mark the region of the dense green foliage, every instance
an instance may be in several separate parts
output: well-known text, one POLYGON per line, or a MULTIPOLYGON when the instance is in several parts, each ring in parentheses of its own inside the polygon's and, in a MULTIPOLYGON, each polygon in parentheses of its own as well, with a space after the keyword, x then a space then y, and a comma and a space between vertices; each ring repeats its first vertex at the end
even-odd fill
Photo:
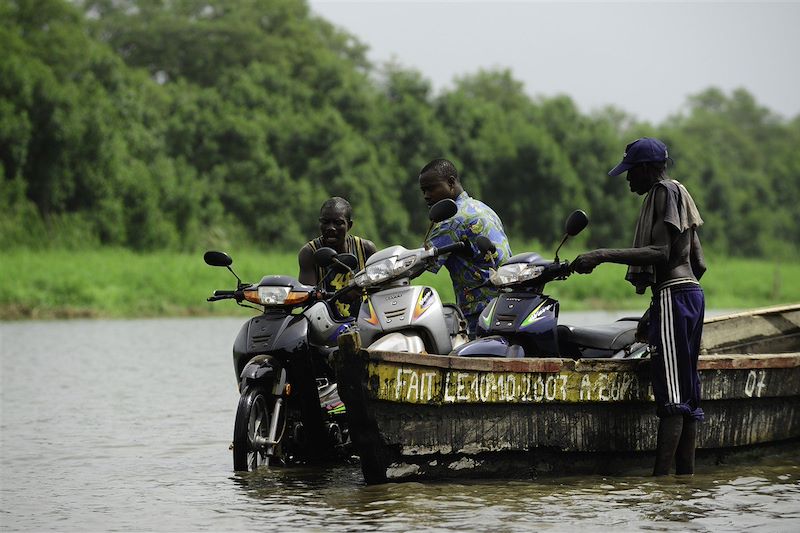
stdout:
POLYGON ((104 246, 141 250, 193 250, 216 247, 294 250, 315 235, 318 207, 330 195, 345 195, 355 207, 355 232, 380 243, 417 243, 427 221, 417 182, 418 170, 431 158, 443 156, 455 160, 467 190, 496 209, 514 240, 537 240, 548 246, 560 236, 563 219, 573 208, 584 208, 591 218, 586 245, 626 246, 640 199, 629 193, 623 178, 605 174, 619 160, 625 143, 643 134, 663 138, 676 162, 672 174, 692 191, 707 223, 701 234, 708 249, 724 255, 796 257, 800 236, 796 215, 800 195, 800 116, 786 121, 763 108, 744 89, 727 94, 713 88, 690 98, 685 110, 658 125, 641 123, 617 108, 584 115, 567 95, 533 100, 509 71, 466 73, 451 90, 437 95, 419 72, 394 65, 372 66, 366 59, 364 46, 351 36, 312 15, 303 0, 86 0, 72 4, 61 0, 0 0, 0 247, 88 249, 104 246))
MULTIPOLYGON (((209 267, 203 263, 201 255, 167 251, 140 253, 125 249, 106 248, 86 251, 17 249, 4 253, 3 261, 8 265, 0 279, 0 319, 92 317, 150 317, 161 316, 254 314, 253 309, 241 309, 231 301, 205 302, 214 289, 235 289, 235 279, 226 269, 209 267)), ((703 279, 707 308, 714 311, 773 306, 800 301, 800 264, 790 261, 739 259, 721 261, 713 255, 708 258, 715 266, 703 279)), ((609 264, 600 266, 591 276, 574 275, 566 280, 548 284, 546 292, 559 300, 563 311, 603 310, 623 310, 641 314, 650 302, 649 296, 637 295, 629 284, 621 281, 625 267, 609 264)), ((296 255, 292 252, 247 251, 233 255, 235 272, 247 282, 257 281, 265 274, 296 275, 296 255)), ((436 274, 426 273, 413 283, 434 286, 445 301, 454 302, 449 275, 443 270, 436 274)), ((581 248, 574 247, 565 251, 563 257, 573 257, 581 248)))

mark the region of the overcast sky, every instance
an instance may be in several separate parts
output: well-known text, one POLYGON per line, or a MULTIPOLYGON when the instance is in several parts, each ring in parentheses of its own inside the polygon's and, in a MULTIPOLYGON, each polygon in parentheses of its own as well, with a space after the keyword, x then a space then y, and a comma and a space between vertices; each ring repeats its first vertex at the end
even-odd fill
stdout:
POLYGON ((753 94, 758 102, 788 119, 800 114, 800 3, 662 2, 565 2, 391 1, 309 0, 313 12, 348 31, 370 47, 369 59, 379 63, 392 59, 403 66, 418 69, 437 91, 452 86, 452 78, 476 72, 482 68, 509 68, 531 96, 569 94, 584 113, 611 103, 643 120, 658 122, 682 109, 688 96, 715 85, 727 92, 741 86, 753 94))

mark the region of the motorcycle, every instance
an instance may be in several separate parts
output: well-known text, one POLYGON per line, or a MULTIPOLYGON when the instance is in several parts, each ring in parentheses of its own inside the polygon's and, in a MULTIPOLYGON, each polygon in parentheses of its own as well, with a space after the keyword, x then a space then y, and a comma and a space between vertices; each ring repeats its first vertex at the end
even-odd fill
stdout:
MULTIPOLYGON (((489 281, 501 291, 500 295, 492 300, 479 317, 477 324, 477 339, 454 349, 450 354, 464 357, 487 356, 515 358, 525 357, 616 358, 641 358, 649 355, 649 344, 635 341, 639 317, 623 318, 611 324, 594 326, 577 326, 558 323, 560 303, 542 292, 548 282, 567 279, 571 273, 569 261, 559 259, 558 252, 569 237, 579 234, 588 224, 588 218, 583 211, 577 210, 570 215, 565 224, 565 233, 552 262, 533 252, 518 254, 511 257, 491 275, 489 281)), ((494 250, 491 241, 480 236, 476 240, 477 247, 484 252, 494 250)))
MULTIPOLYGON (((355 273, 349 287, 358 288, 365 294, 365 300, 361 305, 356 323, 363 345, 369 350, 439 354, 446 354, 454 348, 468 341, 466 319, 459 308, 451 304, 443 304, 436 290, 428 286, 411 286, 411 280, 424 273, 430 261, 441 255, 457 251, 465 247, 464 242, 456 242, 439 248, 429 248, 407 249, 401 246, 392 246, 377 252, 368 259, 363 270, 355 273)), ((431 207, 429 233, 434 224, 455 216, 458 208, 453 200, 445 199, 431 207)))
MULTIPOLYGON (((256 284, 243 283, 231 268, 232 258, 224 252, 208 251, 203 258, 209 266, 225 267, 237 278, 236 290, 216 290, 208 301, 234 299, 238 305, 259 310, 260 314, 251 318, 243 325, 234 342, 233 362, 240 395, 236 414, 232 444, 234 471, 254 470, 261 464, 268 466, 272 460, 284 463, 320 460, 349 455, 349 437, 344 419, 344 405, 339 398, 329 359, 336 348, 338 336, 354 324, 354 318, 337 318, 332 307, 340 292, 329 294, 316 287, 301 284, 294 277, 275 275, 265 276, 256 284)), ((358 260, 351 254, 340 254, 338 262, 344 265, 356 265, 358 260)))

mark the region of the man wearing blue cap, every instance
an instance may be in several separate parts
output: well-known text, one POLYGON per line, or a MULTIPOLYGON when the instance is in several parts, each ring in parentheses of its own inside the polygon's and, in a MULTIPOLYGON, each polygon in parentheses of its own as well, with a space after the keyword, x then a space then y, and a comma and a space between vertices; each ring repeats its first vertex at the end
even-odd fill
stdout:
POLYGON ((697 229, 703 222, 691 196, 682 184, 669 178, 666 173, 667 147, 658 139, 643 137, 627 145, 623 160, 607 174, 614 177, 626 171, 631 191, 645 197, 637 223, 632 247, 620 249, 598 249, 580 255, 572 262, 572 271, 589 274, 598 264, 610 262, 629 265, 626 277, 640 295, 649 287, 652 292, 652 303, 639 326, 643 326, 649 317, 647 340, 655 349, 651 363, 653 388, 659 421, 654 475, 668 475, 674 458, 677 474, 692 474, 694 470, 696 423, 704 419, 700 405, 700 384, 697 366, 704 315, 704 295, 698 281, 706 269, 697 229))

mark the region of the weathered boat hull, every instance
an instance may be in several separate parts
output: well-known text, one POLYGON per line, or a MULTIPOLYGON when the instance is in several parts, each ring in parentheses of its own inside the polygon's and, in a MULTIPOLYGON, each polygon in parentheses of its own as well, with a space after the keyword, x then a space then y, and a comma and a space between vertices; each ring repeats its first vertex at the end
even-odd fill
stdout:
POLYGON ((800 304, 793 304, 719 316, 705 320, 701 349, 701 353, 709 354, 787 353, 800 351, 800 304))
MULTIPOLYGON (((584 472, 615 473, 652 465, 658 422, 654 410, 648 360, 602 360, 465 358, 367 351, 360 348, 357 333, 342 339, 337 364, 340 392, 348 410, 351 435, 359 453, 365 478, 369 483, 418 478, 510 476, 519 477, 550 473, 565 474, 584 472)), ((699 364, 706 421, 698 426, 698 459, 713 458, 736 451, 749 452, 756 447, 785 443, 800 438, 800 353, 746 355, 740 354, 702 356, 699 364)))

